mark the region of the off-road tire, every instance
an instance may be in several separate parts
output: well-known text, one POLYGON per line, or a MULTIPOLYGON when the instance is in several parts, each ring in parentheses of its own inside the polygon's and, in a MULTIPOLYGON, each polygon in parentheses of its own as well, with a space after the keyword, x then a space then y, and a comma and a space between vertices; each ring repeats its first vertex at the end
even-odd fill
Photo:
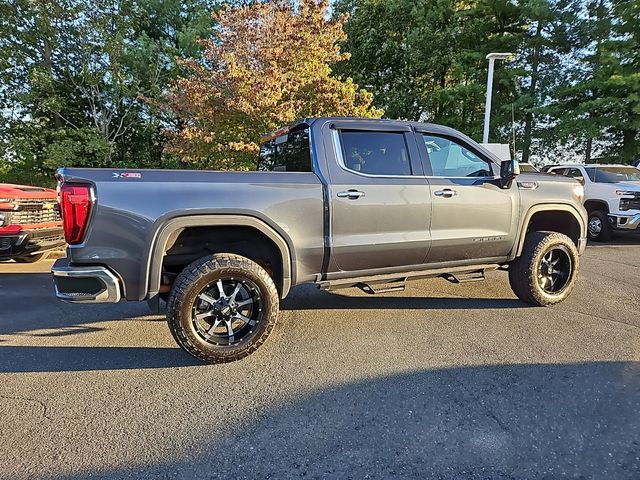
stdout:
POLYGON ((566 299, 574 288, 579 266, 579 255, 576 247, 572 240, 565 235, 557 232, 537 231, 527 235, 521 256, 514 260, 509 266, 509 280, 512 290, 520 300, 536 306, 545 306, 558 303, 566 299), (540 285, 538 277, 540 266, 542 259, 549 251, 558 246, 565 248, 571 260, 572 264, 570 277, 562 289, 552 294, 544 290, 540 285))
POLYGON ((279 296, 273 280, 265 270, 256 263, 244 257, 233 254, 215 254, 200 258, 189 265, 179 274, 174 283, 167 304, 167 318, 170 331, 176 341, 182 348, 195 357, 209 363, 223 363, 238 360, 251 354, 265 342, 277 321, 279 306, 279 296), (246 278, 258 287, 262 302, 263 318, 254 328, 255 332, 246 342, 242 341, 234 345, 216 345, 209 343, 198 334, 192 322, 192 310, 197 294, 208 284, 231 274, 237 279, 246 278))
POLYGON ((26 256, 18 257, 14 258, 15 262, 20 263, 35 263, 41 260, 45 257, 46 254, 42 253, 41 254, 37 254, 26 256))
POLYGON ((587 230, 589 239, 594 241, 601 242, 606 242, 611 240, 613 234, 613 230, 608 221, 608 215, 606 211, 600 210, 595 210, 590 212, 588 216, 588 225, 590 225, 593 219, 599 220, 601 225, 601 231, 597 234, 593 234, 589 227, 587 230))

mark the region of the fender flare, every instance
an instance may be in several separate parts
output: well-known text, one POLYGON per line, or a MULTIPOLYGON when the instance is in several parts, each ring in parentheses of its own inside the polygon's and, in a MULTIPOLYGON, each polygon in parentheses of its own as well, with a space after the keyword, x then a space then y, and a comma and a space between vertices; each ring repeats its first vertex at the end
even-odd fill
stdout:
POLYGON ((584 203, 586 209, 586 205, 590 203, 603 205, 604 206, 606 210, 604 211, 608 214, 610 211, 609 202, 603 199, 593 198, 588 198, 590 199, 586 199, 584 203))
POLYGON ((535 205, 528 210, 521 225, 519 236, 516 244, 515 255, 512 256, 511 260, 520 256, 523 250, 528 226, 533 216, 538 213, 543 212, 561 211, 569 213, 576 219, 580 227, 580 238, 586 238, 586 221, 582 214, 571 204, 555 203, 550 203, 548 204, 543 204, 535 205))
POLYGON ((292 281, 292 258, 289 246, 283 237, 265 222, 257 218, 245 215, 219 214, 199 214, 175 217, 168 220, 158 229, 151 243, 151 253, 149 257, 147 268, 146 283, 148 287, 148 298, 157 295, 160 289, 161 279, 162 259, 166 251, 167 245, 170 239, 175 240, 180 231, 186 228, 202 226, 242 226, 254 228, 273 241, 280 253, 282 260, 282 289, 280 293, 281 298, 285 298, 290 290, 292 281))

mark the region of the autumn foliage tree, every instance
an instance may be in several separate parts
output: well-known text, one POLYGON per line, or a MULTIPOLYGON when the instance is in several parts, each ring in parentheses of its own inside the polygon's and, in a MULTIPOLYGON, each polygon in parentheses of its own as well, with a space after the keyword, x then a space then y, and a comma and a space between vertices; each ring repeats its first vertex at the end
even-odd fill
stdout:
POLYGON ((226 7, 213 14, 216 25, 214 38, 203 41, 203 58, 183 61, 187 74, 176 82, 167 99, 167 105, 179 119, 177 128, 172 132, 171 151, 183 159, 209 168, 222 169, 248 169, 254 165, 261 135, 301 118, 327 115, 371 117, 380 117, 382 112, 372 107, 372 96, 348 78, 342 79, 332 75, 331 65, 348 57, 339 50, 338 43, 345 40, 343 25, 345 18, 330 19, 328 14, 329 0, 299 0, 295 6, 289 1, 255 3, 241 7, 226 7))

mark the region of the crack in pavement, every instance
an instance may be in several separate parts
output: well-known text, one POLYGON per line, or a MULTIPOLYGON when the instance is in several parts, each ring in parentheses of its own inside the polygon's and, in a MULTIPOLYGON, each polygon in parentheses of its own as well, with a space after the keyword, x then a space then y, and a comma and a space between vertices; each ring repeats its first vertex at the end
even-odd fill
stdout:
POLYGON ((640 328, 640 325, 637 325, 619 320, 614 319, 597 315, 591 313, 587 313, 575 310, 558 310, 567 313, 573 313, 606 321, 626 325, 635 328, 640 328))
POLYGON ((42 409, 42 416, 48 420, 52 422, 52 418, 49 415, 49 409, 45 402, 41 400, 28 397, 11 396, 5 395, 0 395, 1 399, 11 400, 15 400, 25 402, 29 402, 38 404, 42 409))
POLYGON ((617 261, 616 260, 604 259, 596 257, 585 257, 591 260, 595 260, 603 262, 612 263, 620 265, 638 268, 640 265, 637 265, 629 263, 617 261))

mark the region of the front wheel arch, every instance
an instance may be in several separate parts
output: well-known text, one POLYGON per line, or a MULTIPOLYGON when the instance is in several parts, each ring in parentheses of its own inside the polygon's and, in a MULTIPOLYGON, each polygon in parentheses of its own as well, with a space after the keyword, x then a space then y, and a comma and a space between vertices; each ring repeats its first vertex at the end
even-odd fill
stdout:
POLYGON ((527 235, 537 231, 551 231, 563 234, 570 238, 576 247, 580 248, 580 240, 585 241, 587 234, 587 220, 583 213, 579 212, 574 206, 566 204, 545 204, 532 207, 527 213, 521 226, 520 233, 516 246, 510 260, 513 260, 521 256, 524 248, 527 235))

